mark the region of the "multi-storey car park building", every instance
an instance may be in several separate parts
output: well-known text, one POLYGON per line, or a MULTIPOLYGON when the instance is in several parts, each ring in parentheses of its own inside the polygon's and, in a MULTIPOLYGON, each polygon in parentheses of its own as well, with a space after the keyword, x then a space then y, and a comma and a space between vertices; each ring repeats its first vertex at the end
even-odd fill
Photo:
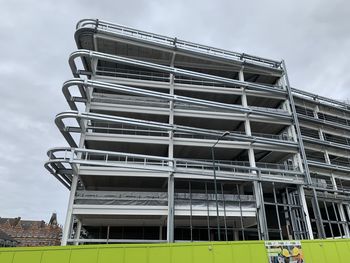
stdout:
POLYGON ((69 62, 74 78, 63 84, 63 92, 71 110, 57 114, 55 122, 70 146, 48 150, 49 160, 45 166, 70 192, 67 215, 61 244, 197 241, 210 240, 293 239, 334 238, 349 237, 350 197, 349 157, 350 143, 350 108, 347 104, 291 88, 284 62, 224 50, 138 30, 102 21, 86 19, 78 23, 75 35, 78 50, 70 55, 69 62))

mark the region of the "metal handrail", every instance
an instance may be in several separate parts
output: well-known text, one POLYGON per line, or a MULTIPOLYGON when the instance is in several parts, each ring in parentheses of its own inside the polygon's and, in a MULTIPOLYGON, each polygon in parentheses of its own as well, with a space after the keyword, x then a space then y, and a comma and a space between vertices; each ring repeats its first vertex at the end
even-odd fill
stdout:
POLYGON ((328 125, 332 127, 336 124, 337 128, 345 129, 346 130, 350 131, 350 126, 344 125, 340 123, 336 123, 329 121, 312 117, 300 114, 299 112, 297 115, 299 119, 301 119, 312 122, 320 124, 323 124, 328 125))
MULTIPOLYGON (((135 70, 119 68, 114 67, 102 66, 98 65, 96 70, 96 74, 102 76, 106 76, 119 78, 136 79, 148 80, 166 82, 170 82, 170 74, 163 73, 161 72, 151 71, 135 70)), ((201 80, 197 78, 186 77, 182 76, 174 76, 174 83, 185 84, 198 85, 203 86, 228 87, 232 87, 232 85, 228 85, 218 82, 205 80, 201 80)), ((265 84, 263 85, 272 89, 277 88, 282 88, 275 85, 265 84)))
POLYGON ((78 109, 75 104, 75 100, 72 96, 69 90, 70 86, 76 85, 79 87, 92 87, 106 90, 111 91, 120 92, 126 94, 130 94, 138 96, 143 96, 170 101, 185 103, 187 103, 204 107, 208 107, 225 110, 236 111, 244 113, 275 117, 283 119, 291 120, 291 115, 284 111, 269 111, 268 108, 246 108, 241 106, 217 102, 200 99, 193 98, 182 96, 174 95, 131 87, 117 84, 114 84, 97 81, 85 80, 78 79, 74 79, 65 82, 62 89, 68 103, 73 111, 78 109))
MULTIPOLYGON (((62 147, 50 149, 47 154, 50 159, 45 165, 48 170, 58 178, 60 172, 55 170, 56 165, 52 166, 52 164, 63 163, 73 165, 77 164, 81 165, 126 168, 135 170, 148 170, 160 172, 178 172, 188 174, 200 174, 204 176, 212 177, 213 167, 211 161, 171 158, 145 155, 127 153, 75 148, 62 147)), ((245 166, 245 163, 223 163, 217 162, 215 169, 217 169, 218 176, 231 179, 236 178, 243 180, 261 180, 262 177, 268 180, 270 175, 273 175, 271 179, 276 180, 300 182, 303 180, 303 173, 297 170, 282 170, 274 164, 270 164, 278 169, 270 168, 265 168, 269 166, 257 163, 257 167, 245 166), (264 168, 258 167, 263 165, 264 168)))
POLYGON ((149 74, 131 73, 123 73, 116 69, 111 71, 112 70, 104 70, 98 69, 101 67, 98 67, 96 71, 96 75, 101 76, 112 76, 118 78, 138 79, 145 80, 160 81, 165 82, 169 82, 170 79, 169 74, 160 74, 162 73, 157 74, 152 72, 149 72, 149 74))
POLYGON ((91 102, 110 103, 115 104, 132 105, 149 106, 153 107, 162 108, 169 108, 169 102, 164 102, 164 100, 149 99, 148 97, 124 96, 119 98, 115 98, 109 97, 108 98, 97 96, 93 96, 91 102))
MULTIPOLYGON (((223 131, 205 129, 190 127, 191 126, 173 125, 165 123, 146 121, 123 117, 113 116, 94 113, 81 113, 74 111, 69 111, 58 114, 55 119, 55 123, 69 144, 73 147, 77 147, 77 145, 70 133, 72 129, 73 130, 81 131, 81 127, 67 127, 62 120, 71 118, 76 119, 81 124, 80 120, 85 120, 101 122, 106 122, 124 124, 134 126, 141 126, 154 129, 154 130, 173 131, 181 132, 185 133, 202 135, 211 136, 218 136, 223 131)), ((296 142, 292 141, 282 141, 274 139, 257 137, 239 134, 237 133, 233 133, 226 137, 227 140, 246 142, 248 142, 252 144, 257 142, 262 143, 266 145, 276 145, 295 148, 297 147, 296 142)), ((83 127, 83 129, 88 127, 83 127)))
POLYGON ((93 28, 99 30, 135 38, 154 42, 165 45, 171 47, 175 47, 180 50, 182 49, 187 50, 194 51, 202 54, 219 57, 236 61, 244 62, 247 61, 260 65, 267 67, 280 68, 281 62, 279 61, 268 59, 263 58, 242 53, 234 52, 226 50, 203 45, 161 35, 139 30, 124 26, 108 22, 95 19, 83 19, 77 23, 76 29, 87 28, 93 28))
POLYGON ((327 139, 321 140, 321 139, 308 136, 303 135, 302 138, 305 141, 317 144, 318 145, 327 146, 336 148, 346 150, 350 150, 350 144, 346 144, 342 142, 342 143, 326 140, 327 139))
POLYGON ((295 88, 291 88, 293 93, 293 96, 299 97, 299 98, 307 100, 314 102, 322 101, 330 104, 328 105, 332 107, 337 107, 338 110, 340 105, 342 107, 341 110, 350 111, 350 104, 343 101, 332 99, 327 97, 321 96, 302 90, 297 89, 295 88))
MULTIPOLYGON (((95 95, 92 99, 92 102, 101 102, 121 104, 136 105, 148 106, 159 107, 165 107, 169 106, 169 103, 158 99, 149 99, 148 97, 132 96, 120 96, 120 98, 114 97, 115 98, 107 97, 109 98, 104 98, 95 95)), ((188 103, 178 102, 174 102, 174 108, 191 109, 206 111, 213 111, 212 107, 209 106, 195 105, 188 103)), ((284 114, 288 114, 287 110, 273 108, 261 107, 251 106, 250 108, 253 110, 271 112, 281 113, 284 114)), ((231 109, 226 109, 218 108, 214 111, 227 112, 231 112, 231 109)))
MULTIPOLYGON (((116 127, 108 122, 93 122, 87 126, 88 131, 95 132, 107 133, 116 134, 129 134, 138 135, 161 136, 167 136, 170 134, 166 131, 162 130, 156 130, 149 128, 135 126, 131 128, 130 124, 128 128, 121 123, 120 127, 116 127)), ((174 131, 174 137, 185 138, 208 139, 215 139, 218 137, 215 135, 211 135, 188 133, 178 131, 174 131)), ((293 141, 293 137, 289 136, 285 134, 277 135, 272 134, 256 133, 252 133, 252 136, 257 137, 268 138, 277 140, 288 141, 293 141)), ((234 134, 246 136, 245 132, 234 131, 230 131, 230 134, 234 134)))
POLYGON ((324 162, 320 162, 319 160, 308 159, 307 161, 308 165, 310 165, 327 169, 332 170, 338 170, 343 171, 349 173, 350 171, 350 166, 346 166, 334 164, 329 164, 324 162))
MULTIPOLYGON (((279 135, 260 133, 252 133, 252 136, 255 137, 268 138, 276 140, 288 141, 293 142, 293 138, 294 137, 283 134, 279 135)), ((218 138, 214 136, 209 136, 194 134, 187 133, 175 132, 174 135, 174 137, 193 138, 201 138, 205 139, 210 138, 218 138)), ((230 131, 230 134, 237 134, 245 136, 247 134, 244 132, 234 131, 230 131)), ((226 138, 222 139, 225 140, 226 138)))
MULTIPOLYGON (((119 63, 125 65, 142 68, 159 72, 165 72, 169 74, 173 74, 175 77, 180 76, 212 81, 230 85, 234 87, 244 87, 255 90, 266 91, 272 93, 284 95, 286 94, 286 91, 279 86, 272 86, 244 81, 237 80, 193 71, 149 62, 125 57, 108 54, 84 49, 81 49, 72 53, 69 58, 69 64, 74 77, 79 77, 83 71, 77 69, 77 65, 74 59, 79 58, 87 60, 91 60, 95 59, 115 63, 119 63)), ((88 73, 84 70, 83 70, 84 74, 88 73)), ((88 72, 89 74, 92 72, 88 72)))
MULTIPOLYGON (((168 192, 159 192, 151 191, 153 192, 139 191, 102 191, 80 190, 76 190, 75 200, 145 200, 168 201, 168 192)), ((176 200, 186 200, 190 199, 199 200, 214 200, 210 193, 208 196, 204 193, 191 193, 191 198, 189 193, 183 192, 177 192, 173 194, 176 200)), ((218 194, 219 199, 221 200, 225 199, 226 202, 254 202, 255 200, 253 195, 243 195, 231 194, 226 193, 223 198, 223 194, 218 194)))
POLYGON ((162 130, 157 130, 147 129, 135 127, 135 129, 129 128, 121 128, 105 127, 93 125, 88 125, 88 131, 99 133, 115 134, 130 135, 138 135, 157 136, 169 136, 169 132, 162 130))
MULTIPOLYGON (((190 161, 187 159, 175 159, 177 165, 181 165, 181 167, 185 167, 188 168, 188 164, 201 166, 204 170, 207 166, 207 168, 212 169, 212 160, 206 159, 197 160, 195 159, 191 159, 190 161)), ((299 170, 298 166, 289 165, 272 163, 256 162, 256 168, 269 169, 281 170, 292 171, 299 171, 299 170)), ((250 167, 250 162, 248 161, 240 161, 220 160, 216 160, 215 162, 217 166, 221 167, 221 169, 227 167, 229 168, 234 167, 250 167)))

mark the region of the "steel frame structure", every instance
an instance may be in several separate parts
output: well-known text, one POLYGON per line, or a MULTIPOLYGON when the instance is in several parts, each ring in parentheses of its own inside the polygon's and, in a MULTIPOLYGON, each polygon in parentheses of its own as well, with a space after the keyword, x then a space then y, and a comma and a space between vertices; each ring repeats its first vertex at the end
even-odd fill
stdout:
POLYGON ((130 28, 99 20, 85 19, 77 24, 75 39, 79 50, 70 54, 69 63, 74 78, 64 83, 62 89, 70 110, 56 115, 55 123, 70 146, 50 149, 45 168, 70 190, 68 208, 61 244, 156 242, 197 241, 230 240, 266 239, 306 239, 349 236, 350 200, 349 191, 350 108, 347 104, 291 88, 284 61, 277 61, 215 48, 130 28), (215 143, 215 160, 211 160, 211 147, 215 143), (229 135, 221 137, 224 131, 230 131, 229 135))

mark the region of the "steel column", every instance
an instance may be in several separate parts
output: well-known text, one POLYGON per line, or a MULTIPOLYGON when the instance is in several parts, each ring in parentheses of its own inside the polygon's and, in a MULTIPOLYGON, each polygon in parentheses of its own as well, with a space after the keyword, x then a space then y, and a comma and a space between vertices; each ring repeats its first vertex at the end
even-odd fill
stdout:
POLYGON ((312 188, 312 192, 314 201, 314 206, 315 208, 314 213, 319 220, 317 220, 318 230, 319 228, 319 234, 320 238, 325 238, 325 234, 323 226, 322 221, 320 221, 321 217, 321 214, 318 202, 317 194, 312 184, 309 168, 308 166, 307 159, 303 142, 301 134, 299 122, 295 106, 294 100, 289 81, 285 62, 286 61, 282 60, 283 69, 285 74, 284 73, 285 79, 285 85, 288 95, 291 108, 294 122, 296 130, 298 142, 299 143, 300 151, 304 166, 304 170, 306 178, 307 185, 312 188))

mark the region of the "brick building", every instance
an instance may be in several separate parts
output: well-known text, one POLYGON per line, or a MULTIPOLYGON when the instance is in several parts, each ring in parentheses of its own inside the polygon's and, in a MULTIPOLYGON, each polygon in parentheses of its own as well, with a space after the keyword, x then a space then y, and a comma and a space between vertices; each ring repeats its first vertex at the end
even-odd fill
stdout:
POLYGON ((8 235, 4 232, 0 230, 0 247, 12 247, 17 246, 18 242, 10 236, 8 235))
POLYGON ((60 245, 60 241, 62 232, 62 228, 57 222, 57 217, 55 213, 53 213, 48 223, 42 220, 41 221, 29 220, 23 220, 19 217, 15 218, 0 218, 0 230, 8 235, 18 242, 17 246, 49 246, 60 245))

